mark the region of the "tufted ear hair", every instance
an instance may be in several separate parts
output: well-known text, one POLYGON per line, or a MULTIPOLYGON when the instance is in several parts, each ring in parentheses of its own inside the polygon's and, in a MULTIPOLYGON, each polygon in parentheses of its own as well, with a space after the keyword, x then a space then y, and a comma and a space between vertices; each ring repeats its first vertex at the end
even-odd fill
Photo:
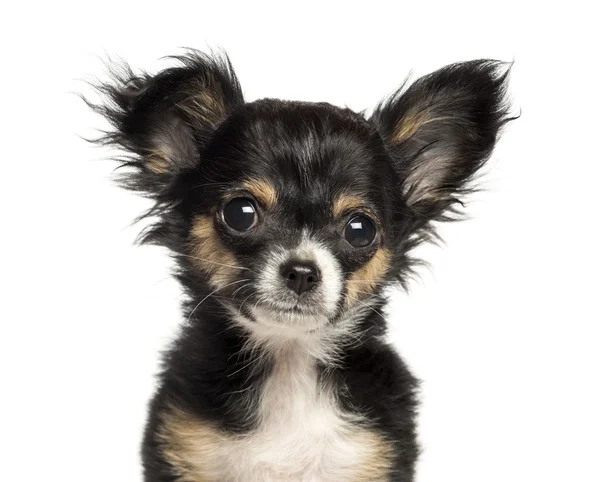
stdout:
POLYGON ((127 188, 143 192, 152 197, 159 198, 168 188, 180 172, 197 166, 200 161, 202 150, 218 127, 235 108, 244 102, 240 86, 227 56, 211 57, 196 51, 190 51, 184 55, 172 58, 178 62, 177 66, 164 70, 155 75, 144 73, 134 73, 128 65, 110 68, 111 80, 96 87, 104 95, 105 101, 100 105, 92 105, 93 109, 105 117, 115 129, 97 141, 103 144, 115 145, 128 153, 127 157, 122 160, 124 166, 133 167, 122 178, 122 182, 127 188))
POLYGON ((502 126, 509 121, 506 97, 507 80, 510 68, 505 68, 503 63, 490 60, 474 60, 450 65, 419 79, 407 87, 403 86, 387 100, 378 106, 370 119, 378 129, 387 145, 403 181, 402 193, 409 206, 428 219, 443 219, 447 217, 444 213, 460 200, 460 195, 469 191, 469 182, 490 156, 502 126))

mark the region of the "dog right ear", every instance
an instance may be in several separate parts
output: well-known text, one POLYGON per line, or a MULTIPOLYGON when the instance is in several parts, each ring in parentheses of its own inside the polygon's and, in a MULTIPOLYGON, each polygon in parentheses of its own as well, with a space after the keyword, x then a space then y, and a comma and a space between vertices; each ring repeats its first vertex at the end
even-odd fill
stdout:
POLYGON ((491 154, 503 126, 512 119, 507 93, 507 87, 510 65, 497 61, 483 59, 452 64, 423 77, 406 87, 401 88, 375 110, 371 120, 383 137, 402 180, 402 193, 408 205, 423 219, 437 220, 450 219, 456 203, 462 204, 461 197, 471 191, 471 182, 491 154))
POLYGON ((183 56, 175 57, 179 65, 162 71, 155 75, 144 73, 136 74, 127 65, 111 69, 111 80, 96 87, 105 97, 105 103, 98 105, 87 104, 107 119, 115 129, 96 141, 105 145, 115 145, 129 154, 122 160, 123 166, 134 168, 122 176, 122 184, 129 189, 143 192, 151 197, 160 198, 180 172, 197 166, 201 160, 202 150, 216 129, 236 107, 244 103, 240 86, 227 56, 211 57, 198 52, 192 51, 183 56))

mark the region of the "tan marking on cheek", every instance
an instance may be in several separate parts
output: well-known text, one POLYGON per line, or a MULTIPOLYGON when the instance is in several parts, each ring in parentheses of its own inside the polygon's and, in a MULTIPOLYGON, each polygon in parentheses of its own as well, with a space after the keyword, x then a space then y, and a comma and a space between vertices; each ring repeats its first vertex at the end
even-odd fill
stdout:
POLYGON ((334 217, 338 217, 353 210, 365 210, 364 207, 366 203, 364 199, 357 195, 345 194, 341 194, 334 200, 333 205, 332 212, 334 217))
POLYGON ((211 284, 217 288, 221 288, 235 280, 236 276, 236 267, 237 262, 235 256, 223 246, 216 232, 212 218, 206 215, 202 215, 195 218, 191 232, 193 262, 198 267, 209 276, 211 284))
POLYGON ((366 265, 361 268, 350 277, 348 281, 348 288, 347 292, 348 302, 350 304, 370 293, 374 290, 378 283, 382 281, 388 271, 391 260, 391 254, 389 250, 384 248, 380 248, 366 265))
POLYGON ((180 409, 170 406, 161 416, 161 423, 157 432, 157 436, 162 448, 162 453, 167 462, 171 465, 178 475, 178 481, 185 482, 214 482, 220 479, 221 470, 218 464, 222 457, 222 448, 227 439, 226 435, 208 423, 180 409))
POLYGON ((360 465, 352 476, 349 482, 381 482, 388 481, 393 464, 394 451, 392 444, 376 432, 364 430, 359 436, 362 449, 366 455, 364 461, 360 465))
POLYGON ((275 206, 277 199, 277 194, 272 184, 263 179, 250 179, 244 183, 244 188, 254 196, 265 208, 270 209, 275 206))

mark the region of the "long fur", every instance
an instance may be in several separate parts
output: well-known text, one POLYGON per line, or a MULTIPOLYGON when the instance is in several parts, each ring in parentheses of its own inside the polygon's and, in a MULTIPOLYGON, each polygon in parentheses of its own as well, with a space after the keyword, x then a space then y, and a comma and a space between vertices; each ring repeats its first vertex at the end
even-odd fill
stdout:
POLYGON ((265 99, 247 104, 228 58, 191 51, 172 59, 176 65, 156 74, 137 73, 125 65, 110 68, 110 80, 97 86, 104 103, 90 106, 113 126, 96 142, 122 149, 120 185, 153 199, 155 204, 147 214, 157 221, 142 235, 142 242, 168 246, 178 264, 176 274, 187 295, 181 332, 164 357, 157 393, 151 404, 143 451, 146 482, 218 480, 246 482, 296 480, 331 482, 338 480, 412 482, 418 450, 416 439, 416 380, 386 340, 384 287, 399 282, 405 285, 417 262, 410 254, 415 247, 436 237, 435 221, 455 220, 464 197, 473 191, 473 179, 490 156, 503 126, 511 119, 506 95, 509 67, 497 61, 481 60, 452 64, 400 88, 378 106, 370 117, 324 103, 316 104, 265 99), (279 265, 297 261, 314 264, 315 273, 324 274, 316 289, 297 296, 289 291, 279 276, 279 265), (234 196, 251 200, 256 211, 256 224, 246 232, 235 232, 224 217, 224 207, 234 196), (376 237, 365 247, 355 248, 344 240, 344 229, 357 213, 372 219, 376 237), (282 410, 290 419, 290 430, 276 428, 273 410, 282 410), (293 453, 295 443, 304 448, 301 455, 293 453))

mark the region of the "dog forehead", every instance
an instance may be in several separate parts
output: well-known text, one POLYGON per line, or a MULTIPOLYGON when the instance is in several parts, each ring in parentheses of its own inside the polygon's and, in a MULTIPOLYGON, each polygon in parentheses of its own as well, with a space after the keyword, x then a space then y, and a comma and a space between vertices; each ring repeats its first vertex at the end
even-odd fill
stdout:
POLYGON ((364 173, 372 167, 374 135, 372 126, 360 114, 323 103, 310 103, 273 100, 268 99, 252 103, 239 110, 226 124, 222 134, 243 172, 284 181, 288 183, 300 182, 304 188, 315 187, 322 183, 326 184, 356 182, 359 174, 364 173))
POLYGON ((207 190, 216 190, 217 198, 244 190, 248 191, 264 205, 281 207, 305 213, 307 218, 315 218, 330 211, 337 198, 343 194, 359 194, 373 205, 380 205, 384 185, 391 180, 389 159, 387 161, 380 136, 362 115, 330 105, 274 100, 263 100, 240 107, 218 129, 200 164, 200 184, 205 185, 207 190))

